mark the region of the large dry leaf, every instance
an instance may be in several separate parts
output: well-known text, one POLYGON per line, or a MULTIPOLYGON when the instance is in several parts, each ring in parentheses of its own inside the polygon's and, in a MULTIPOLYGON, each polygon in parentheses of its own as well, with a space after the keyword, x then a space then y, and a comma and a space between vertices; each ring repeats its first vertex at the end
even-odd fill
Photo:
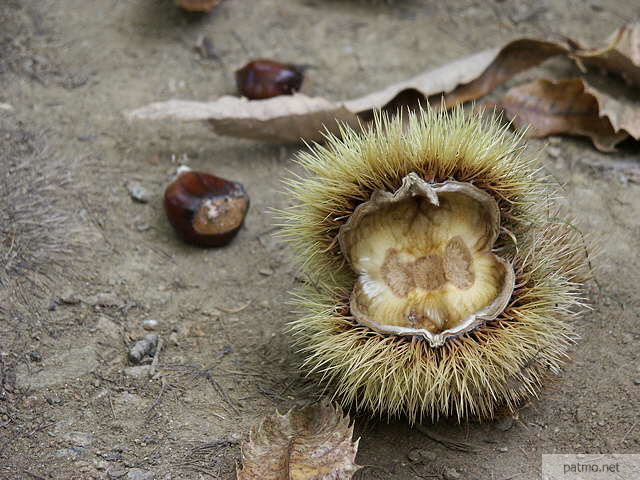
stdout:
MULTIPOLYGON (((371 119, 373 111, 379 109, 393 111, 403 107, 415 108, 419 103, 443 102, 445 108, 482 97, 518 73, 538 65, 556 55, 570 56, 583 68, 593 66, 617 75, 634 85, 640 85, 640 22, 622 27, 612 34, 604 48, 587 50, 577 41, 567 39, 568 45, 534 39, 516 39, 502 47, 486 50, 452 62, 359 98, 343 102, 334 102, 321 98, 312 98, 302 95, 276 97, 268 100, 249 100, 227 96, 212 102, 192 102, 173 100, 153 104, 125 113, 129 119, 175 119, 187 121, 207 120, 218 134, 261 140, 290 143, 302 140, 321 140, 325 132, 340 134, 339 121, 355 127, 371 119)), ((636 139, 640 137, 636 101, 630 102, 591 86, 584 80, 570 80, 552 86, 544 81, 513 89, 505 99, 507 113, 518 113, 516 124, 531 123, 534 127, 529 134, 540 136, 553 133, 569 133, 590 136, 599 149, 609 151, 628 133, 636 139), (571 105, 574 97, 564 97, 563 93, 575 95, 576 105, 571 105)))
POLYGON ((607 46, 603 48, 587 50, 581 47, 577 42, 573 42, 578 49, 572 53, 572 57, 581 65, 596 67, 608 72, 616 74, 620 76, 628 83, 636 86, 640 86, 640 22, 636 22, 622 27, 613 32, 607 41, 607 46))
POLYGON ((373 109, 384 108, 401 94, 414 93, 419 101, 443 94, 447 108, 483 96, 518 73, 538 65, 551 57, 568 51, 563 45, 527 38, 511 41, 502 47, 486 50, 457 60, 438 68, 428 71, 408 80, 394 84, 384 89, 354 100, 344 102, 345 107, 352 112, 363 113, 373 109))
POLYGON ((321 140, 325 130, 339 134, 339 126, 336 120, 355 126, 369 118, 373 109, 393 109, 403 106, 415 107, 419 103, 442 96, 447 107, 483 96, 521 71, 531 68, 558 54, 568 54, 567 48, 559 44, 533 39, 517 39, 502 47, 486 50, 458 60, 359 98, 343 102, 334 102, 321 98, 311 98, 304 95, 282 96, 266 100, 249 100, 226 96, 212 102, 196 102, 173 100, 153 104, 125 113, 129 119, 174 119, 186 121, 208 120, 218 134, 254 139, 279 142, 296 142, 302 140, 321 140))
POLYGON ((167 119, 186 121, 209 121, 215 132, 219 134, 259 140, 289 143, 298 142, 301 138, 318 140, 325 125, 337 126, 336 121, 340 121, 356 127, 359 119, 343 106, 334 104, 322 98, 314 98, 301 94, 291 96, 281 96, 263 100, 250 100, 240 97, 224 96, 213 102, 201 102, 176 100, 154 103, 128 113, 130 119, 156 120, 167 119))
POLYGON ((277 414, 263 418, 260 424, 252 427, 249 440, 242 445, 242 468, 237 470, 237 480, 349 480, 359 468, 354 462, 358 446, 358 441, 352 442, 353 427, 349 425, 349 418, 329 403, 320 403, 289 411, 285 416, 277 414))
POLYGON ((555 82, 543 79, 515 87, 509 90, 500 103, 506 115, 516 127, 528 127, 527 135, 531 137, 540 137, 556 134, 587 135, 600 151, 614 151, 617 143, 627 138, 630 132, 637 140, 640 134, 640 110, 629 107, 591 86, 583 78, 573 78, 555 82))

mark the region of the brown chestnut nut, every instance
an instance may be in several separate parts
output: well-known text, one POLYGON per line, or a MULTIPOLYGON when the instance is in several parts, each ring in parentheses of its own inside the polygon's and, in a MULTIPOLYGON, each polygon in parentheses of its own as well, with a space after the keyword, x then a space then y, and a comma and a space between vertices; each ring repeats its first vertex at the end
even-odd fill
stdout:
POLYGON ((219 3, 220 0, 177 0, 177 5, 185 11, 190 12, 211 12, 215 6, 219 3))
POLYGON ((166 189, 164 197, 164 205, 166 214, 175 231, 188 243, 199 246, 216 247, 228 244, 240 230, 249 207, 249 198, 242 184, 226 180, 206 173, 191 171, 186 171, 178 176, 166 189))
POLYGON ((299 91, 304 79, 304 73, 302 68, 298 66, 290 64, 285 64, 270 60, 263 59, 259 59, 250 62, 240 69, 235 72, 237 87, 241 95, 250 99, 265 99, 281 95, 290 95, 297 91, 299 91))

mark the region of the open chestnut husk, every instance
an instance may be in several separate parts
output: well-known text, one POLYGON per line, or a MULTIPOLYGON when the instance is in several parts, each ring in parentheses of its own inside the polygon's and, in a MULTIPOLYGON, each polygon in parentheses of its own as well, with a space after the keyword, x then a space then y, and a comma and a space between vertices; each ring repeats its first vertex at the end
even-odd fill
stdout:
POLYGON ((287 64, 265 59, 259 59, 250 62, 240 69, 235 72, 236 82, 239 93, 243 96, 250 99, 266 99, 281 95, 291 95, 295 92, 300 90, 304 79, 304 73, 303 68, 292 64, 287 64))
POLYGON ((179 175, 165 190, 164 201, 164 206, 167 217, 176 232, 188 243, 199 246, 210 247, 217 247, 226 245, 234 238, 242 226, 250 203, 249 198, 242 184, 234 182, 207 173, 188 171, 179 175))

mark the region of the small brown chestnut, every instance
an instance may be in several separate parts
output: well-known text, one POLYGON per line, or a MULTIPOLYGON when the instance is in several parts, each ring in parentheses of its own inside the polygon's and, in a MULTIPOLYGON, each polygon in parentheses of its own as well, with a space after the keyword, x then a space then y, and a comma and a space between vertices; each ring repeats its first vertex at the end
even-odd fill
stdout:
POLYGON ((237 87, 241 95, 250 99, 264 99, 282 95, 290 95, 300 90, 304 79, 304 73, 302 68, 298 66, 290 64, 285 64, 270 60, 264 59, 259 59, 250 62, 240 69, 235 72, 237 87))
POLYGON ((178 176, 166 189, 164 197, 164 205, 166 214, 175 231, 187 242, 199 246, 216 247, 228 244, 240 230, 249 207, 249 198, 242 184, 226 180, 206 173, 191 171, 186 171, 178 176))
POLYGON ((220 0, 177 0, 177 5, 185 11, 190 12, 211 12, 215 6, 219 3, 220 0))

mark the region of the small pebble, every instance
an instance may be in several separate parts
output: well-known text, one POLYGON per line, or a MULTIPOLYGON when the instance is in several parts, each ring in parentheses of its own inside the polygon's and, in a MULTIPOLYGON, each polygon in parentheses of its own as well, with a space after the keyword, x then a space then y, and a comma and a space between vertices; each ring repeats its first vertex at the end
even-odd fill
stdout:
POLYGON ((127 187, 130 197, 135 201, 139 203, 148 203, 149 199, 149 195, 147 191, 140 183, 136 182, 128 182, 127 187))
POLYGON ((512 417, 503 417, 495 422, 495 428, 500 431, 504 432, 509 430, 512 428, 514 421, 512 417))
POLYGON ((421 460, 421 456, 419 450, 420 449, 413 449, 407 454, 407 458, 413 463, 419 463, 421 460))
POLYGON ((153 367, 150 365, 139 365, 135 366, 127 367, 123 369, 124 375, 135 378, 139 378, 149 376, 153 367))
POLYGON ((122 303, 120 299, 113 293, 98 293, 98 294, 85 298, 85 302, 92 306, 111 307, 117 306, 122 303))
POLYGON ((126 470, 115 469, 108 471, 108 473, 109 477, 113 479, 123 478, 127 474, 126 470))
POLYGON ((71 289, 67 289, 60 295, 59 300, 61 303, 70 305, 74 305, 79 304, 81 300, 77 294, 72 290, 71 289))
POLYGON ((459 480, 462 478, 460 474, 455 469, 451 468, 448 468, 444 470, 443 476, 445 480, 459 480))
POLYGON ((429 463, 435 461, 437 457, 436 453, 429 450, 423 449, 416 449, 412 449, 408 454, 407 457, 411 462, 416 463, 429 463))
POLYGON ((128 471, 127 476, 127 480, 152 480, 156 477, 153 472, 137 468, 133 468, 128 471))
POLYGON ((207 36, 203 36, 200 40, 196 45, 196 49, 203 59, 216 59, 217 55, 215 52, 211 39, 207 36))
POLYGON ((148 319, 143 321, 143 327, 145 330, 149 330, 151 331, 156 330, 159 324, 157 320, 153 319, 148 319))
POLYGON ((42 356, 39 352, 35 351, 33 351, 29 353, 29 357, 31 361, 36 362, 41 362, 42 360, 42 356))
POLYGON ((69 448, 65 448, 54 451, 54 454, 59 457, 74 459, 87 455, 90 452, 86 449, 81 447, 71 447, 69 448))
POLYGON ((553 158, 558 158, 561 154, 561 150, 559 147, 555 146, 549 146, 546 150, 548 155, 553 158))
POLYGON ((274 274, 273 270, 266 268, 268 269, 260 269, 259 272, 260 274, 266 276, 270 276, 274 274))
POLYGON ((120 461, 124 458, 122 454, 120 453, 114 452, 110 452, 112 453, 101 454, 102 458, 107 461, 112 462, 120 461))
POLYGON ((505 453, 509 451, 507 447, 501 447, 497 449, 499 450, 498 451, 502 453, 505 453))
POLYGON ((174 176, 177 177, 183 174, 184 173, 191 171, 191 169, 189 166, 185 165, 179 165, 175 171, 174 176))
POLYGON ((141 361, 146 355, 153 356, 155 352, 159 338, 157 334, 147 334, 143 339, 135 343, 133 347, 130 350, 128 356, 130 361, 135 364, 140 363, 141 361))
POLYGON ((62 439, 68 442, 77 447, 88 447, 92 445, 94 441, 94 438, 92 434, 85 432, 72 431, 70 432, 66 432, 62 435, 62 439))

